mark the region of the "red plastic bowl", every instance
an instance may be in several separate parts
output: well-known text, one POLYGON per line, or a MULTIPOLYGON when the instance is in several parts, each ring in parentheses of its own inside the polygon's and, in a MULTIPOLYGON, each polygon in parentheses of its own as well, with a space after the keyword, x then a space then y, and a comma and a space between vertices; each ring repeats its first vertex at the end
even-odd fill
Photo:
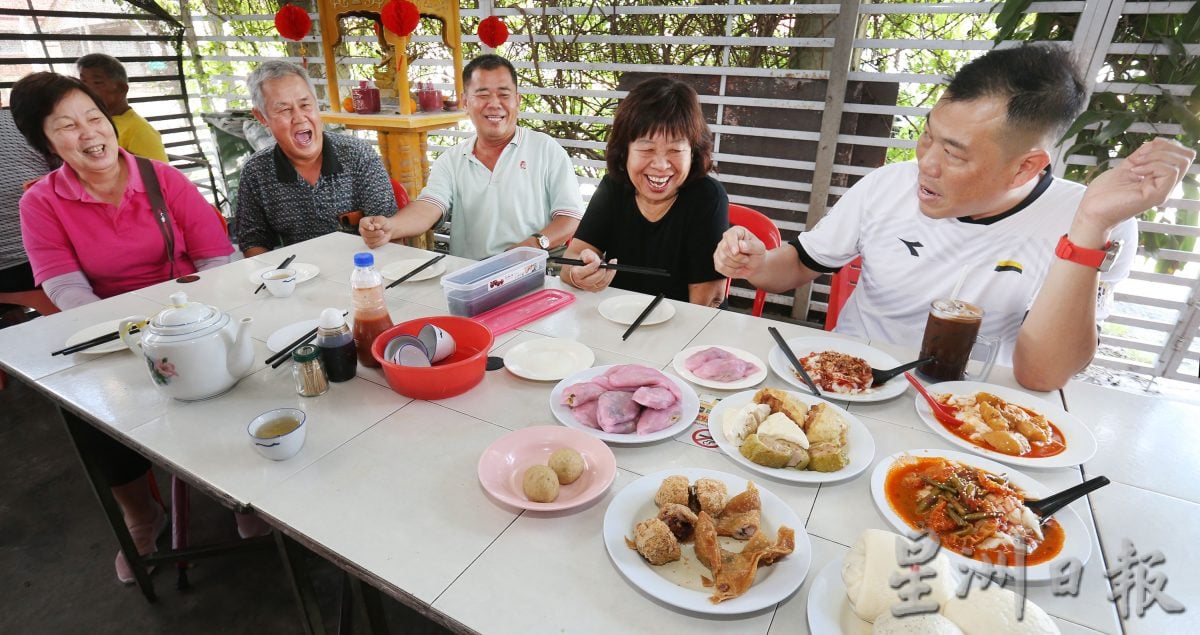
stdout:
POLYGON ((472 319, 454 316, 431 316, 401 323, 380 334, 371 346, 372 355, 381 364, 384 375, 390 387, 398 393, 415 399, 434 400, 452 397, 464 393, 482 381, 486 369, 487 357, 494 340, 492 333, 485 325, 472 319), (398 335, 416 336, 425 324, 433 324, 444 330, 455 339, 456 349, 451 356, 431 367, 414 367, 398 365, 383 358, 383 352, 388 342, 398 335))

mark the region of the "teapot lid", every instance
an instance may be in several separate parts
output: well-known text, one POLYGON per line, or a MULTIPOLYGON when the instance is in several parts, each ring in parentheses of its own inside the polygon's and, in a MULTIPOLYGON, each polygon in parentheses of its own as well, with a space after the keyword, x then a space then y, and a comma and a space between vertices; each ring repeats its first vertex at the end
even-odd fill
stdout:
POLYGON ((163 310, 151 320, 151 328, 160 334, 167 335, 177 335, 189 333, 206 328, 219 320, 222 314, 213 307, 199 302, 189 302, 185 293, 181 291, 170 295, 171 306, 163 310))

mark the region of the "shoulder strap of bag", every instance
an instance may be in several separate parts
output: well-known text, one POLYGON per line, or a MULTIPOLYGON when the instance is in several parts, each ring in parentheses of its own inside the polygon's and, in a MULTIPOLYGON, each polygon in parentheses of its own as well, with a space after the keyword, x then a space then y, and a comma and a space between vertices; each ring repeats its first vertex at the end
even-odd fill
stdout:
POLYGON ((174 279, 175 249, 175 241, 173 228, 168 210, 163 199, 161 188, 153 165, 149 159, 138 156, 136 159, 145 189, 161 233, 164 239, 166 260, 170 263, 170 276, 174 279))

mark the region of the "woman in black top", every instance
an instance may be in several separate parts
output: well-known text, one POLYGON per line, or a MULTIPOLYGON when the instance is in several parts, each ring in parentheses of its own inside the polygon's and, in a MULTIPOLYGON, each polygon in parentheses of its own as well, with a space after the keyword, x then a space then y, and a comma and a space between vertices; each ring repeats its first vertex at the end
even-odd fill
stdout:
POLYGON ((584 260, 585 266, 564 267, 560 278, 576 288, 594 291, 610 286, 651 294, 663 293, 667 298, 718 307, 724 299, 725 278, 714 269, 712 254, 728 225, 728 198, 721 184, 707 174, 711 168, 712 139, 693 88, 665 76, 644 80, 619 104, 607 146, 608 173, 593 196, 565 256, 584 260), (600 269, 601 254, 611 262, 667 269, 671 276, 661 277, 600 269))

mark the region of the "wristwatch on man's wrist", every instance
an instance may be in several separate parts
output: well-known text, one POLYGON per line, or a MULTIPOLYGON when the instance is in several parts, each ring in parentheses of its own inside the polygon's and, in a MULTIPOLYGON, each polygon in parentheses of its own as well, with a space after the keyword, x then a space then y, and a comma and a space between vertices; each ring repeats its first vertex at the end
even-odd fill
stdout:
POLYGON ((550 239, 546 236, 540 233, 533 233, 532 236, 536 240, 537 244, 541 249, 546 250, 550 249, 551 243, 550 239))
POLYGON ((1055 250, 1055 255, 1062 259, 1089 267, 1095 267, 1100 273, 1108 272, 1112 267, 1121 248, 1121 241, 1108 241, 1102 249, 1090 249, 1077 246, 1064 234, 1060 239, 1055 250))

